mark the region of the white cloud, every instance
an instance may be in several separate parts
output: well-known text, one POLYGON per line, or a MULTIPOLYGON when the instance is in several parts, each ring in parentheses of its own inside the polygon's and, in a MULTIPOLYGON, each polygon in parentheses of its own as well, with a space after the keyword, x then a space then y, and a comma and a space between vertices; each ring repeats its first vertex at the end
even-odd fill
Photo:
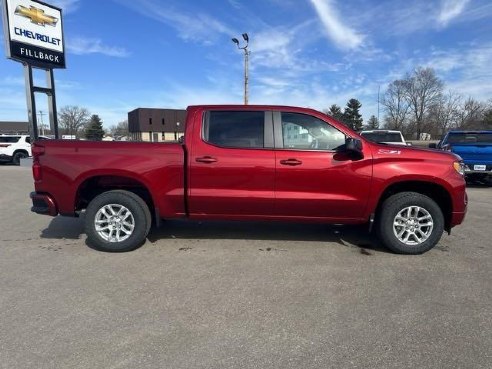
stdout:
POLYGON ((62 9, 63 13, 66 14, 76 11, 79 8, 80 4, 80 0, 50 0, 50 4, 58 7, 62 9))
POLYGON ((483 19, 484 18, 488 18, 492 16, 492 2, 487 2, 489 3, 484 3, 480 5, 476 5, 475 7, 468 7, 459 18, 460 21, 469 22, 483 19))
POLYGON ((233 8, 240 9, 242 8, 242 5, 240 1, 238 0, 227 0, 228 2, 233 8))
POLYGON ((334 4, 333 0, 310 0, 314 7, 320 20, 323 24, 328 36, 339 48, 346 49, 354 49, 362 45, 365 36, 359 33, 355 30, 346 25, 339 20, 344 18, 340 16, 334 4))
POLYGON ((68 51, 74 54, 79 55, 92 54, 96 54, 96 53, 114 57, 125 57, 129 56, 129 52, 125 48, 113 46, 106 45, 99 39, 93 38, 76 37, 72 39, 68 39, 67 43, 67 47, 68 51))
POLYGON ((226 35, 229 37, 237 33, 219 20, 204 13, 183 12, 175 10, 170 6, 151 0, 143 0, 136 2, 132 0, 117 0, 122 4, 136 11, 142 15, 148 17, 172 27, 178 32, 179 37, 187 41, 193 41, 205 44, 211 44, 221 35, 226 35))
POLYGON ((441 26, 445 26, 452 20, 460 15, 464 11, 466 6, 471 0, 442 0, 441 5, 440 11, 437 18, 438 21, 441 26))
POLYGON ((410 1, 398 0, 381 1, 376 4, 367 2, 360 3, 358 11, 354 16, 347 12, 350 21, 355 22, 375 39, 381 41, 390 38, 398 39, 402 36, 406 36, 414 33, 441 30, 453 23, 468 23, 492 17, 492 3, 488 0, 477 0, 473 2, 469 0, 442 0, 438 1, 418 0, 410 1))
POLYGON ((268 28, 253 34, 252 40, 250 45, 252 65, 253 70, 261 70, 265 71, 264 68, 276 70, 283 75, 287 76, 296 77, 308 73, 319 73, 327 71, 336 71, 342 69, 343 65, 340 63, 321 60, 318 55, 313 55, 313 45, 320 37, 314 29, 314 24, 311 20, 292 27, 286 27, 268 28))

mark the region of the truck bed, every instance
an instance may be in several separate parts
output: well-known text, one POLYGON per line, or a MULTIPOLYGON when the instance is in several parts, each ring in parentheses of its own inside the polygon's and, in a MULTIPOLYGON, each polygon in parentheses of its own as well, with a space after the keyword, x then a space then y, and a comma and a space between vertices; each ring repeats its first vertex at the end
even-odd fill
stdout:
POLYGON ((85 191, 89 184, 95 181, 109 185, 113 182, 118 182, 119 177, 125 177, 122 188, 131 187, 141 185, 149 190, 149 194, 156 205, 154 211, 164 217, 179 217, 185 215, 184 202, 185 185, 184 178, 185 158, 183 145, 177 142, 165 143, 125 142, 118 141, 108 142, 81 141, 74 140, 44 140, 36 142, 33 146, 35 154, 34 172, 37 164, 41 171, 41 180, 35 180, 35 189, 37 193, 49 192, 57 201, 58 212, 63 215, 74 216, 80 205, 75 202, 76 195, 81 191, 85 191))

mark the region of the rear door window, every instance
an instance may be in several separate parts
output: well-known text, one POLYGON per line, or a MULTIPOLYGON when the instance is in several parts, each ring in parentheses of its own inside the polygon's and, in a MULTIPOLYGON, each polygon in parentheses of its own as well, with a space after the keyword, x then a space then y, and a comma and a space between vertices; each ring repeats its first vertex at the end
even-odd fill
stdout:
POLYGON ((264 148, 265 120, 265 112, 261 111, 209 111, 204 122, 203 139, 207 142, 218 146, 232 148, 264 148))
POLYGON ((19 141, 20 137, 21 136, 0 136, 0 142, 3 143, 17 143, 19 141))

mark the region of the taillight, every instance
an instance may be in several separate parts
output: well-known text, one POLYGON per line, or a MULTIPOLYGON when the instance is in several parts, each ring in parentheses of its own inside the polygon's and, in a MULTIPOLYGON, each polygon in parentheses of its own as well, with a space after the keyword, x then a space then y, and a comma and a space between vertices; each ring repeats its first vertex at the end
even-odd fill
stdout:
POLYGON ((42 168, 39 162, 34 162, 32 168, 33 175, 33 179, 36 181, 41 181, 42 179, 42 168))
POLYGON ((42 179, 42 167, 40 163, 39 162, 39 157, 43 155, 45 152, 45 147, 43 146, 38 145, 34 142, 31 147, 33 159, 33 165, 32 167, 33 177, 35 181, 41 181, 42 179))

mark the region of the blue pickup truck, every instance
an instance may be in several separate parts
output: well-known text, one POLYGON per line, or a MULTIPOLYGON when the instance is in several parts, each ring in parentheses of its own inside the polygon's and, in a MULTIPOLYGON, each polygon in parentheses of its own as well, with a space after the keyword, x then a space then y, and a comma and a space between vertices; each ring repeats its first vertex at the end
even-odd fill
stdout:
POLYGON ((449 131, 437 145, 428 145, 431 147, 452 152, 460 156, 463 160, 465 164, 465 175, 467 180, 471 182, 481 182, 492 186, 492 130, 487 131, 449 131))

